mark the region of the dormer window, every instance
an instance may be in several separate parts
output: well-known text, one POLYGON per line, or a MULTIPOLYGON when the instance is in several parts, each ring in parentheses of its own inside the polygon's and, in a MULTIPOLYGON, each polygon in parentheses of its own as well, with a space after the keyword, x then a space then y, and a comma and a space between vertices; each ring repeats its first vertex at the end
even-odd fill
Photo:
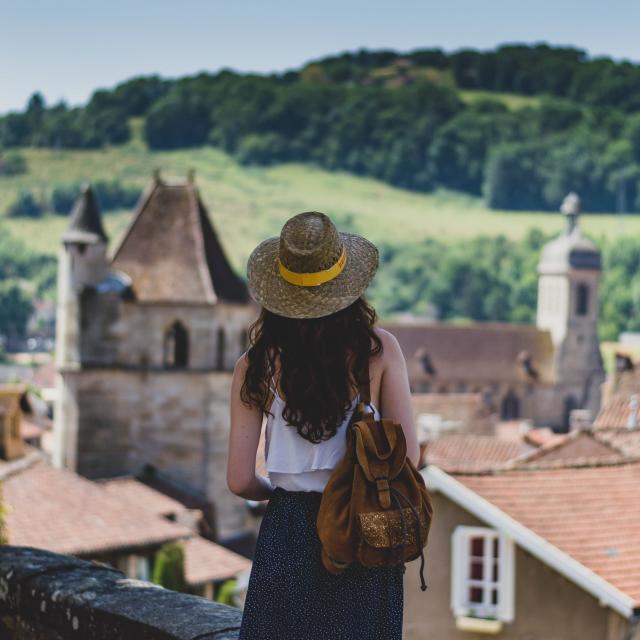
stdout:
POLYGON ((184 368, 188 365, 189 351, 189 338, 187 328, 179 321, 175 321, 165 333, 163 348, 163 365, 167 368, 184 368))

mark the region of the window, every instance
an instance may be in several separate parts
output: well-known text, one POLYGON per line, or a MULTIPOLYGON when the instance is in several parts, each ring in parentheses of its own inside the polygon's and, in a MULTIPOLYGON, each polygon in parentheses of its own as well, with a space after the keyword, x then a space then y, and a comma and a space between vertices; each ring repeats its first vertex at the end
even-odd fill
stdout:
POLYGON ((500 620, 506 622, 512 621, 514 616, 514 546, 512 541, 497 531, 489 528, 479 527, 458 526, 453 533, 452 556, 452 580, 451 603, 454 614, 458 617, 465 617, 500 620))
POLYGON ((581 316, 588 315, 589 299, 589 286, 584 283, 578 283, 576 290, 576 314, 581 316))
POLYGON ((187 329, 181 322, 177 321, 165 332, 163 350, 163 363, 165 367, 172 368, 182 368, 187 366, 189 354, 189 341, 187 329))

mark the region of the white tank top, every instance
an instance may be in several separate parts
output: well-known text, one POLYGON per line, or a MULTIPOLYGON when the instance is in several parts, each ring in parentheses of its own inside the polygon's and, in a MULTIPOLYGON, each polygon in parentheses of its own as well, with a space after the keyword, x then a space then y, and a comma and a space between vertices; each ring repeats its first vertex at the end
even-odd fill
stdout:
MULTIPOLYGON (((272 387, 274 398, 271 408, 271 413, 267 415, 265 431, 265 456, 267 471, 272 485, 281 487, 289 491, 315 491, 322 492, 333 469, 346 453, 346 429, 359 399, 359 393, 353 400, 344 420, 339 426, 335 435, 318 443, 313 443, 300 436, 295 427, 289 425, 282 416, 285 404, 276 389, 272 387)), ((372 404, 376 421, 380 419, 378 409, 372 404)))

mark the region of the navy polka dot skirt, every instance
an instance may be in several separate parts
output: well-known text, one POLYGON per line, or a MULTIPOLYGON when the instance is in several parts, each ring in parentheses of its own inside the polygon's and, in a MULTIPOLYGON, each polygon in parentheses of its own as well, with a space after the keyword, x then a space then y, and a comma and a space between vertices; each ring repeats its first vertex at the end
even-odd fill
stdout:
POLYGON ((321 563, 321 547, 316 528, 316 518, 322 494, 318 492, 289 491, 276 487, 264 514, 257 540, 239 637, 243 640, 401 640, 403 615, 403 567, 367 568, 354 564, 338 577, 330 574, 321 563))

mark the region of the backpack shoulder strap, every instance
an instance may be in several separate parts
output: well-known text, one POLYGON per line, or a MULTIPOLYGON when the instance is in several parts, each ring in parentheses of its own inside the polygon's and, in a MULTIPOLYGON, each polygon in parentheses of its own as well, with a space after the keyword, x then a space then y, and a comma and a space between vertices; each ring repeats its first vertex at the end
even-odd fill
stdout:
POLYGON ((363 382, 358 385, 359 396, 360 395, 356 413, 362 414, 367 413, 373 414, 374 412, 371 406, 370 381, 369 374, 369 361, 367 358, 363 375, 363 382))

